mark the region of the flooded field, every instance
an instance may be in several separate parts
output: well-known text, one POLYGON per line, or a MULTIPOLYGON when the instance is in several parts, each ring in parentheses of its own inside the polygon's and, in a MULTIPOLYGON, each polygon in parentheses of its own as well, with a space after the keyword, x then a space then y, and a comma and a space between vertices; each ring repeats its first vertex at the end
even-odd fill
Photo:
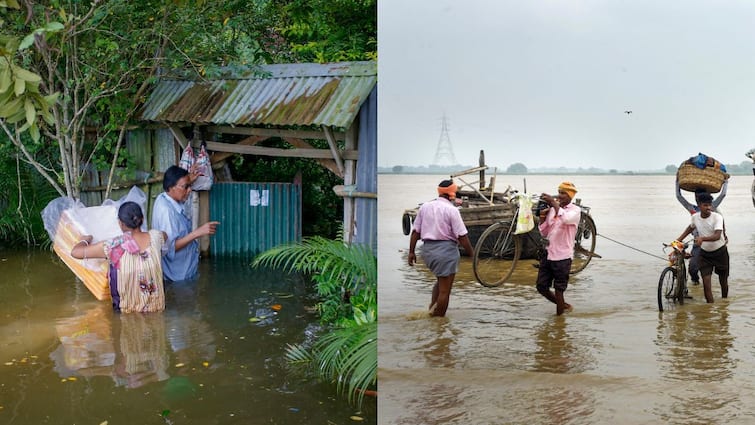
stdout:
POLYGON ((315 299, 311 289, 301 279, 267 270, 253 270, 243 261, 206 260, 200 263, 200 278, 192 284, 173 284, 166 287, 166 311, 152 314, 115 314, 107 301, 97 301, 52 252, 0 250, 0 341, 0 424, 102 424, 333 424, 376 423, 376 399, 367 396, 362 412, 336 396, 334 387, 290 371, 283 355, 287 344, 308 342, 320 326, 313 309, 315 299))
MULTIPOLYGON (((658 279, 664 265, 662 245, 680 235, 690 218, 674 197, 674 176, 570 176, 584 205, 591 206, 598 233, 596 252, 603 258, 593 260, 583 272, 573 276, 565 297, 575 310, 557 318, 554 307, 534 290, 535 268, 518 268, 511 281, 498 288, 486 288, 475 282, 469 258, 463 257, 446 318, 430 318, 425 314, 434 277, 422 264, 410 268, 406 263, 409 238, 402 233, 400 220, 403 210, 435 197, 435 188, 443 176, 380 175, 379 185, 380 201, 379 292, 380 317, 379 374, 381 396, 378 411, 380 424, 660 424, 749 424, 755 416, 755 313, 751 307, 755 301, 755 210, 750 199, 751 176, 732 176, 727 197, 721 205, 728 231, 731 268, 729 299, 722 300, 715 276, 713 288, 715 304, 705 304, 701 286, 690 288, 693 299, 683 306, 659 313, 656 298, 658 279)), ((559 176, 526 176, 528 192, 553 192, 563 178, 559 176)), ((498 184, 523 188, 523 176, 499 176, 498 184)))

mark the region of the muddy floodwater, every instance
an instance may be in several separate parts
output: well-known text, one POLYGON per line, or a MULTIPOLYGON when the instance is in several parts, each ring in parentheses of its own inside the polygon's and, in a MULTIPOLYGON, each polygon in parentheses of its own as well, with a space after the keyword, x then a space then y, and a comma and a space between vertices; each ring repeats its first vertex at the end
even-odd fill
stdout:
POLYGON ((314 310, 315 299, 312 288, 298 277, 267 270, 250 270, 248 261, 203 260, 200 264, 200 277, 196 282, 167 285, 165 312, 145 314, 115 314, 107 301, 98 301, 51 251, 0 250, 0 424, 203 424, 327 424, 376 423, 376 399, 367 397, 361 412, 336 395, 334 385, 320 384, 304 375, 289 371, 284 355, 286 344, 309 342, 320 326, 314 310))
MULTIPOLYGON (((433 277, 421 263, 411 268, 406 262, 409 238, 402 233, 401 212, 433 197, 441 176, 380 175, 379 180, 379 294, 380 320, 378 417, 380 424, 751 424, 755 420, 755 211, 750 196, 751 176, 733 176, 720 210, 725 217, 731 262, 729 299, 722 300, 715 274, 713 278, 714 304, 705 304, 701 286, 690 287, 692 299, 680 307, 659 313, 656 293, 660 272, 666 265, 661 245, 676 238, 689 222, 689 216, 675 199, 673 176, 570 176, 584 205, 591 206, 598 233, 596 252, 603 257, 592 261, 585 270, 572 277, 565 297, 575 310, 562 316, 534 290, 535 268, 518 269, 510 281, 497 288, 486 288, 475 282, 470 259, 463 257, 446 318, 430 318, 424 313, 429 303, 433 277)), ((554 192, 562 176, 526 176, 527 192, 554 192)), ((524 188, 523 176, 498 176, 497 187, 524 188)))

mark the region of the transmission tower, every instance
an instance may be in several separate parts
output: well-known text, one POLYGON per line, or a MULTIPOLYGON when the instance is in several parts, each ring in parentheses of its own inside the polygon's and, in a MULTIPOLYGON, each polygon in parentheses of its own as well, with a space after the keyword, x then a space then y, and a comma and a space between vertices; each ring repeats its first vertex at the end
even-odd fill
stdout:
POLYGON ((442 125, 441 134, 436 151, 433 165, 457 165, 457 164, 448 132, 448 125, 446 117, 444 113, 442 120, 442 125))

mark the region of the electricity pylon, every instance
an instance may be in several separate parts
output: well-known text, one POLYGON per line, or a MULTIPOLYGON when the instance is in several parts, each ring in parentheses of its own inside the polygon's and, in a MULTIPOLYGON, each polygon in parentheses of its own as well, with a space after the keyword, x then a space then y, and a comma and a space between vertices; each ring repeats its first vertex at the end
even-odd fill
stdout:
POLYGON ((448 132, 448 122, 444 113, 442 120, 442 126, 441 133, 434 159, 433 165, 457 165, 456 159, 454 154, 453 149, 448 132))

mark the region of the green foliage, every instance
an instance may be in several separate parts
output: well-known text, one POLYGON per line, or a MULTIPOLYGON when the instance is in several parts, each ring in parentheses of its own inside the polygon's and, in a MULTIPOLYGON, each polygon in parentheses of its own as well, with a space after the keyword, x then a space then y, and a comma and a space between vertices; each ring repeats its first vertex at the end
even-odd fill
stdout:
POLYGON ((339 393, 347 392, 349 401, 361 405, 364 393, 360 390, 375 387, 377 380, 377 260, 370 247, 362 245, 348 245, 340 240, 331 240, 316 236, 297 243, 280 246, 259 254, 252 266, 268 266, 310 275, 315 283, 320 302, 318 306, 322 322, 330 325, 327 333, 316 340, 312 347, 308 348, 301 345, 290 345, 287 351, 287 358, 292 364, 305 366, 321 379, 336 383, 339 393))
POLYGON ((259 254, 253 262, 253 266, 268 266, 311 275, 316 284, 317 292, 320 299, 319 309, 323 322, 334 323, 341 326, 351 326, 361 320, 368 321, 376 315, 377 270, 376 259, 370 247, 363 245, 349 245, 339 240, 332 240, 317 236, 313 236, 296 243, 279 246, 259 254), (344 303, 344 299, 349 300, 349 304, 344 303))
POLYGON ((298 60, 323 63, 328 62, 367 60, 377 60, 377 0, 294 0, 283 3, 281 8, 282 24, 279 31, 290 44, 291 50, 298 60))
POLYGON ((50 244, 49 238, 44 228, 40 212, 57 194, 49 185, 43 184, 39 175, 27 164, 16 160, 15 156, 1 155, 4 149, 0 148, 0 192, 0 240, 11 244, 42 245, 50 244))
POLYGON ((16 64, 16 56, 18 52, 29 47, 39 34, 50 33, 59 31, 63 25, 53 22, 44 27, 36 30, 21 42, 14 36, 0 35, 0 42, 3 46, 0 50, 0 119, 7 124, 14 125, 16 134, 21 134, 28 130, 33 142, 39 142, 41 135, 39 126, 50 125, 55 122, 51 110, 58 100, 59 92, 46 95, 40 94, 41 77, 37 73, 27 70, 16 64), (39 116, 45 122, 40 124, 39 116))
POLYGON ((295 365, 302 365, 317 371, 320 378, 336 384, 339 392, 348 394, 348 401, 361 406, 364 394, 361 390, 375 387, 377 380, 377 322, 372 322, 356 328, 337 329, 317 340, 312 348, 308 349, 301 345, 288 344, 286 357, 289 362, 295 365))
MULTIPOLYGON (((92 163, 99 170, 117 166, 133 173, 133 162, 122 154, 123 129, 134 124, 134 116, 159 75, 181 75, 193 78, 218 75, 221 70, 240 66, 280 62, 376 59, 376 0, 275 0, 231 0, 220 2, 181 0, 158 2, 147 0, 110 0, 103 2, 83 2, 79 0, 55 0, 44 2, 23 2, 23 9, 16 0, 0 0, 0 147, 13 146, 12 155, 17 153, 41 175, 38 184, 49 185, 60 194, 78 197, 83 171, 92 163)), ((270 172, 252 179, 290 181, 298 169, 303 176, 304 235, 334 235, 342 215, 342 201, 332 191, 332 186, 342 183, 340 179, 311 160, 252 159, 245 164, 254 168, 241 172, 251 175, 270 172)))

